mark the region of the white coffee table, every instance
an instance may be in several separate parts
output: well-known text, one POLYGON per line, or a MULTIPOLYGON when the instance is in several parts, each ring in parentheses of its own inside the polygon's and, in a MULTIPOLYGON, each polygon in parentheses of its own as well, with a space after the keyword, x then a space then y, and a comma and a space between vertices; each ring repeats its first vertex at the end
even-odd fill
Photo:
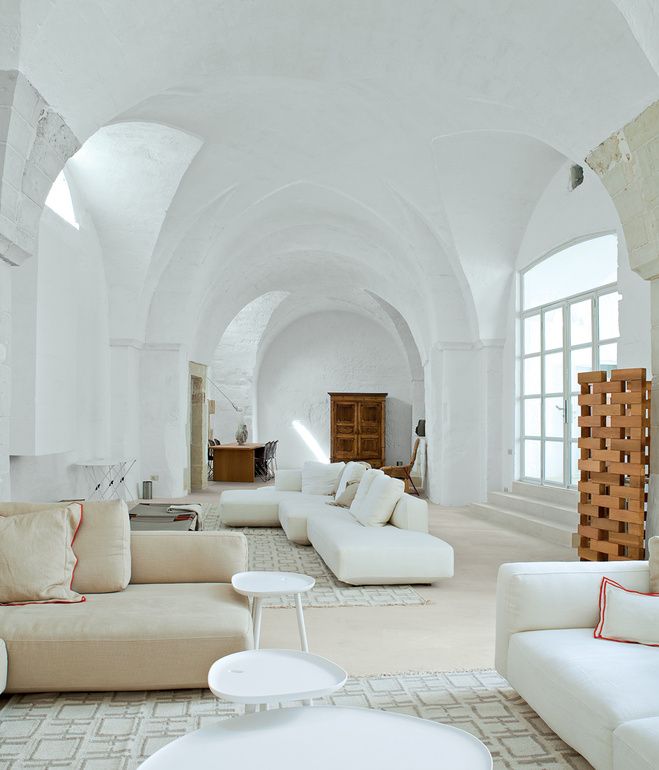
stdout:
POLYGON ((382 770, 493 770, 492 758, 486 747, 472 735, 453 727, 413 717, 369 709, 321 706, 313 708, 302 707, 277 709, 224 720, 182 737, 163 747, 140 766, 144 770, 179 770, 184 767, 199 770, 265 770, 335 770, 339 768, 375 768, 382 770))
POLYGON ((219 659, 211 666, 208 677, 209 688, 217 698, 247 705, 264 705, 269 706, 289 701, 308 700, 330 694, 345 685, 347 673, 336 664, 322 657, 307 652, 292 650, 267 649, 246 651, 232 654, 219 659))
POLYGON ((295 598, 297 617, 302 650, 308 653, 308 644, 302 606, 301 594, 310 591, 315 584, 315 579, 309 576, 297 573, 268 571, 250 571, 235 574, 232 579, 233 588, 239 593, 252 599, 252 609, 254 632, 254 647, 258 650, 260 643, 260 637, 262 610, 262 603, 264 598, 293 594, 295 598))

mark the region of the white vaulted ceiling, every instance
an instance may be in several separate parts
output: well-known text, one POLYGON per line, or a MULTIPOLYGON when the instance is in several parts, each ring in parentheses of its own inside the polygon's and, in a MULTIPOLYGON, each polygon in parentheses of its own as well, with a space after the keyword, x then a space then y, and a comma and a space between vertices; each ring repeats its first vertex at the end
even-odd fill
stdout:
POLYGON ((125 300, 113 306, 112 335, 186 345, 197 360, 209 360, 222 333, 242 308, 268 291, 291 293, 269 319, 274 325, 321 307, 357 307, 369 315, 388 314, 423 361, 436 342, 467 344, 504 336, 504 310, 519 248, 538 200, 566 158, 579 162, 588 151, 659 96, 655 5, 650 2, 574 0, 336 0, 198 0, 190 4, 169 0, 38 0, 21 4, 21 67, 86 145, 70 164, 88 201, 103 244, 109 288, 125 300))

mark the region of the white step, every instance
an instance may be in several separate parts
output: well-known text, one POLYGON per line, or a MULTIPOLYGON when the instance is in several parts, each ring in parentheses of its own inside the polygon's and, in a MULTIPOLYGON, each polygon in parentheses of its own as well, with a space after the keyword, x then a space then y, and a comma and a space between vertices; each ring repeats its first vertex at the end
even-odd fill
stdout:
POLYGON ((573 534, 576 530, 576 524, 571 526, 538 518, 534 516, 517 511, 504 509, 489 503, 475 503, 470 506, 471 511, 478 516, 518 532, 534 536, 549 542, 569 547, 573 545, 573 534))
POLYGON ((565 507, 571 507, 575 509, 578 501, 578 491, 549 485, 532 484, 527 482, 515 481, 512 485, 512 494, 539 500, 565 507))
POLYGON ((488 503, 493 506, 542 520, 548 523, 571 527, 576 531, 578 519, 576 499, 574 505, 566 506, 560 505, 537 498, 502 492, 491 492, 488 496, 488 503))

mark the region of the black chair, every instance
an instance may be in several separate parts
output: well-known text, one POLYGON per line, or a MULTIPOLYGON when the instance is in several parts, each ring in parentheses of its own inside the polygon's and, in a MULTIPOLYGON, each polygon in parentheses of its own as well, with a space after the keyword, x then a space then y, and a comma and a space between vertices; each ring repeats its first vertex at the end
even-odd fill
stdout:
POLYGON ((213 452, 212 448, 214 445, 213 439, 208 439, 208 479, 211 480, 213 476, 213 452))
POLYGON ((268 480, 267 463, 268 442, 264 446, 255 450, 254 458, 255 470, 255 475, 257 475, 263 480, 268 480))
POLYGON ((269 471, 271 475, 271 478, 274 478, 275 472, 278 468, 277 464, 276 455, 278 444, 278 440, 274 440, 276 441, 271 442, 270 455, 268 462, 269 467, 269 471))

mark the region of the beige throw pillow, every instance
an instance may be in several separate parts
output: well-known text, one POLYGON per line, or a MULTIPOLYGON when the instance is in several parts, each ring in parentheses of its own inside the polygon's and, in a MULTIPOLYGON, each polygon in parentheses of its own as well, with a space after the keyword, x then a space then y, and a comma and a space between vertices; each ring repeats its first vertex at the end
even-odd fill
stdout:
MULTIPOLYGON (((104 593, 121 591, 129 584, 131 575, 130 524, 128 508, 123 500, 111 500, 107 501, 83 501, 83 520, 73 547, 74 552, 78 559, 72 588, 79 593, 104 593)), ((0 516, 24 515, 32 512, 57 509, 61 510, 66 504, 54 503, 0 502, 0 516)))
POLYGON ((82 519, 83 512, 81 504, 73 504, 63 508, 39 511, 19 516, 0 516, 0 604, 49 603, 71 603, 84 601, 85 597, 81 596, 71 588, 77 559, 72 546, 82 519))
POLYGON ((659 593, 659 536, 656 536, 649 539, 648 543, 649 559, 650 581, 650 593, 659 593))
POLYGON ((349 481, 341 494, 338 491, 334 501, 329 504, 339 507, 346 508, 350 508, 359 487, 360 481, 361 480, 349 481))

